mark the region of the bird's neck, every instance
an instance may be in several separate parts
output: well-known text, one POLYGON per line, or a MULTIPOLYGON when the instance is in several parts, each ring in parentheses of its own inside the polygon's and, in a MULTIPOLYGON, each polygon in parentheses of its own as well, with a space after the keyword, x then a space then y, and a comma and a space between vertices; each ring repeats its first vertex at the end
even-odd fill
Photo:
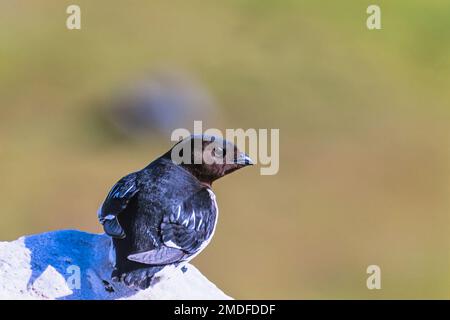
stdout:
POLYGON ((169 151, 161 157, 168 161, 170 161, 175 165, 185 170, 197 179, 200 183, 206 187, 211 188, 212 184, 215 179, 215 178, 204 173, 204 171, 201 165, 197 164, 183 164, 185 163, 177 164, 173 163, 171 157, 171 152, 169 151))
POLYGON ((204 174, 201 169, 202 169, 200 165, 192 164, 180 164, 179 166, 187 171, 197 179, 202 184, 209 188, 211 188, 212 184, 214 180, 213 178, 209 176, 204 174))

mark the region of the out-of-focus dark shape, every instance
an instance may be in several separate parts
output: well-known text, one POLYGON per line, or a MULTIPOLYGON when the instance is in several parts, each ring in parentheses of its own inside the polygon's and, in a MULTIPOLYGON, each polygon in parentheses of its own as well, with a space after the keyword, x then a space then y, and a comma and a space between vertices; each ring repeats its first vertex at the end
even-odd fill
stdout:
POLYGON ((193 129, 193 120, 203 120, 204 129, 213 122, 217 115, 217 108, 214 100, 206 88, 190 76, 180 72, 170 71, 158 71, 129 85, 113 99, 112 105, 108 110, 108 117, 115 127, 127 136, 137 139, 145 138, 153 134, 169 135, 174 129, 181 128, 193 129))

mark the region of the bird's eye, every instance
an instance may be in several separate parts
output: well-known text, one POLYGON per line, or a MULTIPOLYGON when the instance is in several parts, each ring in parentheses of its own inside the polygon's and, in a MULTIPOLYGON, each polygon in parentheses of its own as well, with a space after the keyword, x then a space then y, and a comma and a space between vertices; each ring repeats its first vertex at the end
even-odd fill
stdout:
POLYGON ((216 147, 214 150, 214 156, 218 158, 221 158, 225 156, 225 151, 224 149, 220 147, 216 147))

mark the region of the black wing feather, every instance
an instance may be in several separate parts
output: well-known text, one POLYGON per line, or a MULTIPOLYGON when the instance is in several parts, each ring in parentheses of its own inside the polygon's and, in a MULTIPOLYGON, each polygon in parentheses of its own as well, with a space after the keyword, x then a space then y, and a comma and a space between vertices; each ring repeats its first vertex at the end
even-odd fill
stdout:
POLYGON ((99 212, 98 217, 103 226, 105 233, 114 238, 125 238, 125 233, 123 229, 120 225, 117 216, 124 210, 125 210, 130 200, 136 195, 139 190, 137 186, 136 173, 132 173, 119 180, 113 187, 107 196, 99 212))
POLYGON ((191 254, 196 252, 201 246, 211 235, 214 229, 217 212, 215 201, 213 194, 205 188, 201 190, 186 200, 179 206, 169 214, 166 214, 161 225, 161 232, 163 241, 166 245, 171 244, 182 249, 184 251, 191 254))
POLYGON ((177 206, 173 207, 164 216, 160 227, 162 240, 164 244, 157 248, 149 251, 134 253, 128 256, 128 260, 150 265, 162 265, 184 261, 199 250, 211 236, 214 229, 217 216, 217 211, 214 194, 206 189, 202 189, 177 206))

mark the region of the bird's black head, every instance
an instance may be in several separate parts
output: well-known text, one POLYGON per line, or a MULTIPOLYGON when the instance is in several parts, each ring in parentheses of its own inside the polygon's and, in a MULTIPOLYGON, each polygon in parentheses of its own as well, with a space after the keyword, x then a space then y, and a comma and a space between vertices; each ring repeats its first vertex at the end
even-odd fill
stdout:
POLYGON ((216 136, 198 135, 191 135, 176 144, 165 156, 170 157, 173 162, 181 166, 187 170, 202 182, 211 185, 213 181, 218 179, 245 166, 252 165, 253 163, 249 156, 242 152, 232 143, 216 136))

